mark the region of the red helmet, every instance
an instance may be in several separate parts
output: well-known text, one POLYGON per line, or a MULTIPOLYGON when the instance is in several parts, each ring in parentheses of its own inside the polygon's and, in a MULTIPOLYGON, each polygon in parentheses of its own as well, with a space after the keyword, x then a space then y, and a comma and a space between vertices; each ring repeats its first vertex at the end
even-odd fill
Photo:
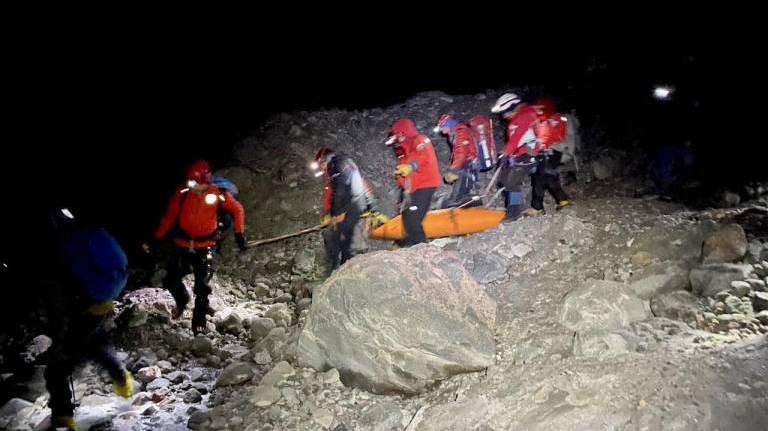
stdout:
POLYGON ((413 121, 407 118, 402 118, 395 120, 390 129, 390 134, 396 136, 401 137, 405 137, 418 135, 418 132, 413 121))
POLYGON ((211 171, 210 166, 208 162, 204 160, 199 160, 192 163, 187 169, 186 173, 186 177, 188 181, 194 181, 199 184, 209 184, 211 180, 211 171))

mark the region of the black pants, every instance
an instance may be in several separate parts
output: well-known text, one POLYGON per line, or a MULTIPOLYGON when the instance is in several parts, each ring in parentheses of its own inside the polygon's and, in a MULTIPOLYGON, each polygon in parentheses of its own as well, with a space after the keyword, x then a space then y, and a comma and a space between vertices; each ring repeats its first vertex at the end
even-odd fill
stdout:
POLYGON ((526 155, 522 155, 512 159, 506 159, 501 168, 500 181, 504 188, 505 206, 507 210, 506 218, 514 220, 518 218, 522 214, 523 198, 522 186, 525 179, 530 173, 533 165, 530 162, 530 156, 526 155))
MULTIPOLYGON (((450 208, 460 206, 465 204, 471 200, 471 195, 474 189, 477 179, 477 171, 472 168, 472 163, 470 162, 457 172, 459 179, 455 182, 448 198, 444 200, 441 206, 443 208, 450 208)), ((481 202, 477 200, 477 205, 481 204, 481 202)), ((472 203, 466 206, 473 206, 472 203)))
POLYGON ((193 311, 192 324, 193 328, 206 325, 206 314, 209 304, 208 295, 212 292, 208 284, 213 274, 212 262, 213 252, 212 248, 206 248, 193 250, 177 247, 169 260, 167 268, 167 274, 163 281, 163 286, 168 289, 174 298, 180 312, 184 310, 190 299, 187 291, 182 281, 183 277, 193 271, 195 281, 193 289, 195 296, 195 303, 193 311))
POLYGON ((62 416, 72 416, 75 406, 73 402, 73 394, 70 388, 70 382, 71 376, 77 366, 88 360, 94 361, 108 372, 113 381, 124 384, 124 373, 122 364, 118 361, 108 349, 108 342, 106 333, 101 328, 101 319, 90 317, 80 319, 76 322, 71 322, 63 332, 63 337, 54 339, 48 355, 49 363, 45 371, 46 387, 50 395, 49 404, 53 417, 62 416))
POLYGON ((400 243, 404 246, 410 246, 427 241, 422 224, 423 219, 430 208, 431 200, 436 188, 423 188, 415 191, 406 196, 401 212, 406 238, 400 243))
POLYGON ((351 248, 354 231, 357 224, 360 219, 360 210, 356 208, 351 208, 346 211, 345 219, 335 227, 331 226, 325 229, 324 236, 328 273, 332 272, 352 257, 351 248))
POLYGON ((546 156, 538 163, 536 171, 531 175, 532 189, 532 207, 537 210, 543 210, 543 202, 546 190, 550 193, 557 203, 569 199, 560 182, 560 174, 559 169, 562 153, 558 151, 554 151, 552 155, 546 156))

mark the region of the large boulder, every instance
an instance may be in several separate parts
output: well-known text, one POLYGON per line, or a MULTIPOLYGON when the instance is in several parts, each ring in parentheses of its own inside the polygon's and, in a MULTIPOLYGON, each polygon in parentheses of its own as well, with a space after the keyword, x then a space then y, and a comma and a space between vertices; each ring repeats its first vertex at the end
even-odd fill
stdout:
POLYGON ((711 297, 724 290, 729 290, 731 286, 732 281, 747 279, 751 271, 751 267, 747 265, 723 264, 708 264, 691 270, 690 277, 692 292, 700 296, 711 297))
POLYGON ((238 385, 249 381, 254 375, 252 368, 248 363, 240 362, 233 362, 224 369, 217 380, 216 387, 238 385))
POLYGON ((376 252, 357 257, 348 262, 313 293, 313 304, 298 343, 298 364, 321 370, 338 368, 344 382, 377 393, 396 391, 407 393, 419 393, 435 382, 458 373, 482 370, 494 363, 495 347, 493 336, 497 306, 463 267, 457 254, 426 245, 422 245, 393 252, 376 252))
POLYGON ((560 322, 569 329, 580 332, 591 331, 610 331, 623 328, 632 322, 644 320, 650 317, 650 309, 647 301, 640 299, 631 288, 620 283, 600 280, 588 280, 584 284, 569 292, 565 297, 561 307, 560 322))
POLYGON ((745 232, 741 226, 737 224, 729 224, 722 227, 710 235, 704 242, 702 248, 702 259, 703 263, 729 263, 741 260, 745 255, 748 248, 748 244, 745 232))

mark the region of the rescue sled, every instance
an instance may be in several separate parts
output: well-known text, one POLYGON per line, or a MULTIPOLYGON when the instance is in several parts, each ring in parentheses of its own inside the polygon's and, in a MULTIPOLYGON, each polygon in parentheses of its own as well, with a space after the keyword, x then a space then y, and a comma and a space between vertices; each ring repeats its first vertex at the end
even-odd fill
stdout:
MULTIPOLYGON (((505 211, 478 207, 471 207, 467 208, 453 208, 428 211, 422 223, 427 238, 435 238, 468 234, 480 232, 497 226, 505 216, 505 211)), ((398 240, 406 238, 401 215, 398 216, 379 226, 369 230, 369 236, 376 239, 391 240, 398 240)))

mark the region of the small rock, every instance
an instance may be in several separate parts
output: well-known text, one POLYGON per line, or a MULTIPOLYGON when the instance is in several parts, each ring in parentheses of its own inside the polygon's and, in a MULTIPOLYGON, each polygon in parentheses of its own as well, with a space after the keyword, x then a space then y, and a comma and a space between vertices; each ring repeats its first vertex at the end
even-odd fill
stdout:
POLYGON ((249 331, 251 339, 255 341, 258 341, 264 338, 270 331, 276 327, 275 321, 269 318, 255 318, 250 321, 249 327, 250 325, 249 331))
POLYGON ((650 253, 642 251, 633 255, 630 259, 631 264, 635 267, 644 267, 650 265, 652 261, 653 257, 650 253))
POLYGON ((204 379, 205 375, 204 371, 200 368, 192 368, 189 373, 189 377, 192 382, 196 382, 200 381, 204 379))
POLYGON ((331 385, 333 386, 341 384, 340 375, 337 369, 333 368, 323 373, 318 374, 318 379, 327 385, 331 385))
POLYGON ((731 292, 734 296, 741 297, 746 296, 750 292, 751 288, 750 284, 744 281, 733 281, 730 283, 731 287, 731 292))
POLYGON ((162 376, 162 372, 159 366, 152 366, 150 367, 146 367, 142 368, 136 373, 136 377, 140 382, 145 383, 149 383, 162 376))
POLYGON ((735 296, 727 296, 724 301, 726 312, 730 314, 741 313, 743 304, 741 299, 735 296))
POLYGON ((768 309, 768 292, 755 292, 754 296, 752 299, 754 310, 757 312, 761 312, 768 309))
POLYGON ((282 388, 280 390, 282 397, 286 402, 290 406, 295 406, 301 404, 297 393, 295 389, 288 387, 282 388))
POLYGON ((153 391, 161 389, 168 388, 171 384, 171 383, 168 379, 162 378, 158 378, 154 380, 147 384, 146 389, 148 391, 153 391))
POLYGON ((266 407, 271 405, 279 401, 281 396, 281 392, 277 389, 271 386, 259 386, 255 388, 250 398, 251 403, 258 407, 266 407))
POLYGON ((149 393, 145 392, 141 392, 135 395, 134 394, 132 405, 135 406, 140 406, 145 404, 151 401, 151 396, 149 393))
POLYGON ((243 323, 241 319, 236 313, 232 312, 222 320, 216 325, 217 330, 222 333, 230 333, 235 335, 239 334, 243 326, 243 323))
POLYGON ((275 386, 279 383, 286 378, 295 374, 295 370, 289 363, 285 361, 281 361, 274 366, 262 379, 260 383, 262 386, 266 385, 275 386))
POLYGON ((227 422, 228 426, 232 428, 237 429, 244 421, 242 417, 238 416, 232 416, 227 422))
POLYGON ((272 362, 272 358, 271 357, 267 351, 261 350, 263 351, 255 352, 253 355, 253 360, 256 364, 261 365, 266 365, 272 362))
POLYGON ((144 416, 152 416, 158 413, 159 409, 154 405, 149 405, 141 414, 144 416))
POLYGON ((268 294, 270 290, 269 286, 262 282, 257 282, 250 290, 255 296, 260 297, 268 295, 268 294))
POLYGON ((278 327, 282 327, 286 328, 290 326, 293 322, 293 314, 286 304, 282 303, 279 303, 272 306, 264 315, 264 317, 272 319, 278 327))
POLYGON ((155 353, 150 350, 146 349, 140 349, 138 353, 140 356, 138 360, 134 363, 132 367, 134 371, 138 371, 139 369, 156 365, 158 359, 155 353))
POLYGON ((215 355, 209 355, 207 359, 206 360, 207 364, 212 367, 217 368, 221 365, 222 360, 219 356, 215 355))
POLYGON ((198 390, 193 388, 186 392, 183 399, 185 403, 189 403, 192 404, 200 402, 202 400, 202 396, 198 390))
POLYGON ((511 251, 514 256, 518 258, 522 258, 529 254, 533 251, 533 248, 527 244, 523 243, 519 244, 517 244, 513 247, 511 251))
POLYGON ((748 279, 744 281, 747 282, 753 290, 760 291, 765 291, 766 287, 766 285, 765 281, 758 279, 748 279))
POLYGON ((238 385, 246 382, 253 378, 254 374, 249 364, 242 362, 234 362, 228 366, 223 370, 216 383, 216 387, 238 385))
MULTIPOLYGON (((159 360, 163 361, 168 359, 169 355, 165 349, 161 348, 156 351, 156 354, 159 360)), ((162 366, 161 369, 162 371, 162 366)))
POLYGON ((174 384, 178 384, 182 383, 185 379, 188 379, 188 376, 184 373, 179 371, 175 371, 165 375, 165 378, 172 382, 174 384))
POLYGON ((197 356, 204 356, 210 353, 213 349, 213 345, 212 341, 208 338, 202 335, 198 335, 193 340, 191 349, 193 353, 197 356))
POLYGON ((209 426, 211 422, 210 415, 210 411, 197 411, 192 413, 187 423, 187 427, 192 430, 205 429, 209 426))
POLYGON ((333 413, 326 409, 321 408, 314 411, 312 417, 313 421, 319 425, 324 428, 329 428, 333 424, 334 417, 333 413))
POLYGON ((756 314, 755 318, 760 321, 763 325, 768 325, 768 310, 763 310, 756 314))
POLYGON ((157 362, 157 366, 159 367, 162 372, 170 372, 174 370, 173 366, 169 361, 165 360, 161 360, 157 362))

